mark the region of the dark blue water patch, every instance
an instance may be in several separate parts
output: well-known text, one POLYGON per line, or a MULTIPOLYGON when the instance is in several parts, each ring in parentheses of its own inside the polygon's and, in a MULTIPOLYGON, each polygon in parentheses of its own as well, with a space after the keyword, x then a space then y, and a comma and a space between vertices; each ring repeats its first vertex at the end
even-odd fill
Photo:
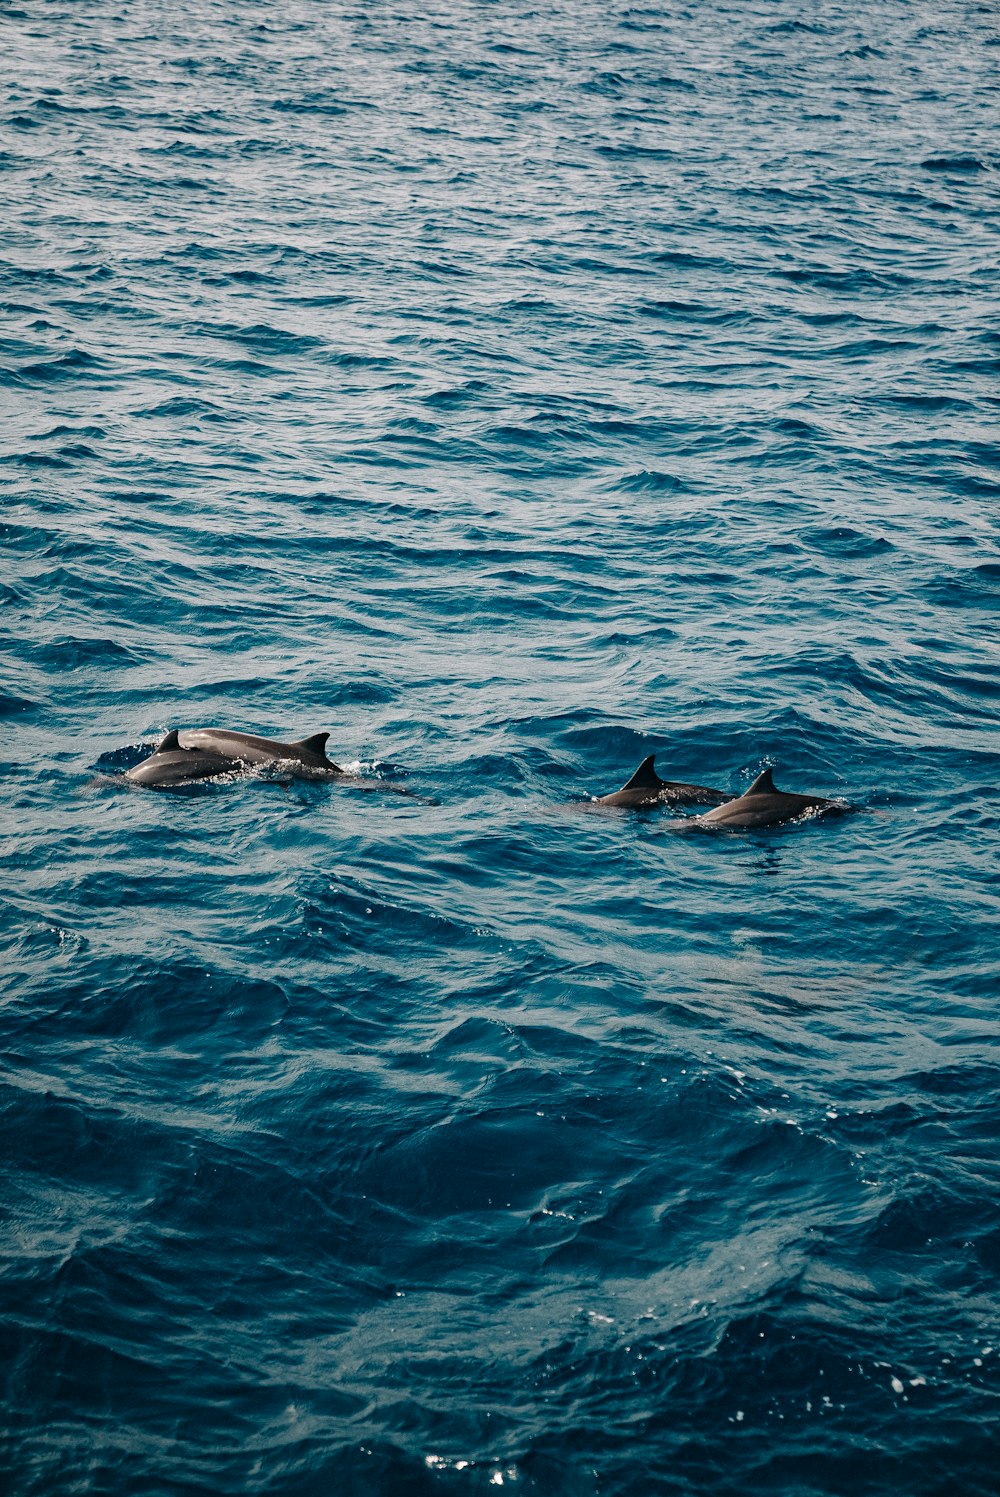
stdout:
POLYGON ((743 309, 737 310, 699 302, 688 303, 667 299, 643 300, 638 305, 638 311, 642 316, 686 327, 693 322, 718 327, 733 326, 746 328, 754 319, 754 314, 743 309))
MULTIPOLYGON (((40 288, 44 290, 62 286, 70 286, 74 284, 71 276, 51 266, 30 266, 0 261, 0 284, 10 284, 20 291, 27 291, 40 288)), ((15 303, 9 305, 11 309, 28 313, 37 312, 37 305, 30 303, 15 303)))
POLYGON ((141 742, 125 744, 101 754, 96 762, 95 767, 100 772, 111 774, 122 773, 133 767, 151 754, 157 746, 157 741, 150 740, 141 742))
POLYGON ((43 345, 20 338, 7 337, 0 340, 0 355, 6 358, 18 359, 39 352, 43 345))
POLYGON ((80 378, 86 378, 107 367, 106 361, 78 347, 56 358, 22 365, 6 371, 14 384, 22 384, 32 387, 74 381, 80 378))
MULTIPOLYGON (((93 575, 104 575, 109 615, 112 605, 122 612, 105 620, 120 630, 129 613, 148 592, 150 580, 161 571, 155 567, 144 577, 123 565, 112 548, 83 540, 71 541, 64 537, 48 537, 39 552, 43 557, 72 559, 75 565, 54 565, 44 572, 44 587, 52 597, 57 595, 64 609, 74 605, 79 611, 78 623, 89 622, 93 595, 93 575)), ((69 661, 77 647, 85 654, 88 650, 118 652, 121 660, 126 659, 127 647, 108 634, 100 644, 100 635, 68 635, 30 643, 29 652, 41 658, 53 652, 68 652, 59 657, 69 661)), ((203 575, 177 565, 167 565, 161 573, 176 582, 203 581, 206 589, 210 585, 203 575)), ((194 611, 189 589, 172 601, 171 610, 183 616, 194 611)))
POLYGON ((829 28, 821 23, 809 23, 796 19, 789 19, 769 25, 765 29, 768 34, 799 34, 823 36, 829 34, 829 28))
POLYGON ((29 107, 43 119, 48 116, 58 119, 61 117, 106 120, 113 123, 132 118, 132 112, 119 104, 102 104, 98 105, 73 102, 69 103, 60 98, 52 97, 39 97, 29 107))
POLYGON ((914 391, 897 390, 873 397, 872 404, 931 413, 950 413, 959 415, 968 409, 965 399, 959 395, 914 391))
POLYGON ((567 424, 558 422, 548 415, 541 414, 529 418, 521 423, 492 426, 483 433, 483 438, 486 443, 504 447, 546 449, 564 442, 580 441, 582 434, 567 424))
POLYGON ((829 556, 859 559, 882 556, 895 550, 892 543, 883 536, 866 534, 849 526, 814 528, 803 533, 803 542, 809 547, 820 551, 829 556))
POLYGON ((96 449, 84 443, 66 443, 58 449, 60 455, 73 460, 81 460, 96 459, 100 455, 96 449))
POLYGON ((929 157, 920 162, 922 169, 929 171, 955 173, 974 173, 989 169, 988 164, 976 156, 968 154, 962 154, 953 156, 929 157))
POLYGON ((116 669, 127 663, 135 663, 138 657, 125 646, 114 639, 106 637, 66 635, 54 639, 42 646, 35 647, 32 652, 59 670, 85 668, 116 669))
POLYGON ((1000 357, 984 357, 953 359, 951 367, 956 374, 968 373, 974 375, 983 374, 993 378, 1000 369, 1000 357))
POLYGON ((628 493, 670 493, 689 492, 691 486, 678 476, 654 470, 643 470, 622 477, 611 486, 617 491, 628 493))
POLYGON ((303 353, 322 346, 326 340, 318 336, 294 333, 288 330, 264 324, 257 324, 244 327, 222 325, 213 327, 213 335, 234 341, 254 350, 281 355, 303 353))
POLYGON ((855 295, 869 295, 902 290, 913 283, 908 273, 884 268, 877 270, 858 267, 847 270, 839 270, 821 266, 811 266, 792 269, 775 269, 772 274, 795 284, 806 284, 813 288, 855 295))
POLYGON ((484 403, 484 397, 495 397, 499 403, 498 393, 489 381, 478 379, 471 379, 456 387, 441 389, 421 398, 422 403, 430 408, 444 410, 461 409, 467 406, 481 408, 484 403))
MULTIPOLYGON (((976 1200, 969 1208, 958 1194, 927 1186, 892 1201, 868 1231, 868 1248, 881 1258, 884 1272, 905 1272, 907 1258, 925 1259, 930 1251, 939 1262, 947 1255, 965 1257, 961 1250, 983 1238, 988 1250, 998 1230, 998 1214, 985 1199, 976 1200)), ((971 1288, 979 1288, 982 1281, 982 1264, 966 1262, 959 1273, 950 1273, 951 1287, 962 1288, 964 1281, 971 1288)))
POLYGON ((187 396, 173 396, 152 406, 132 411, 135 416, 166 418, 196 416, 199 420, 217 423, 223 423, 235 420, 232 415, 213 403, 202 398, 187 396))
POLYGON ((38 704, 29 699, 7 691, 0 690, 0 717, 8 718, 22 714, 30 714, 38 711, 38 704))
POLYGON ((328 948, 354 945, 368 953, 384 947, 392 949, 412 940, 418 944, 429 933, 433 947, 452 946, 455 942, 476 944, 477 939, 473 931, 421 909, 411 907, 383 898, 371 888, 331 883, 308 898, 302 907, 301 915, 302 929, 308 939, 328 948))
MULTIPOLYGON (((75 971, 59 991, 57 1003, 45 1002, 38 1019, 38 1033, 58 1029, 64 1032, 67 1048, 78 1042, 120 1042, 138 1046, 175 1047, 204 1054, 220 1044, 241 1046, 270 1033, 289 1008, 291 999, 280 983, 173 963, 154 964, 144 960, 107 966, 107 980, 96 987, 90 977, 99 961, 96 954, 89 963, 74 951, 75 971)), ((142 877, 134 881, 128 892, 140 910, 155 900, 167 908, 185 904, 183 888, 166 880, 142 877)), ((94 881, 94 909, 114 897, 108 882, 94 881)), ((200 1069, 188 1060, 187 1071, 196 1086, 201 1084, 200 1069)))
POLYGON ((235 376, 248 375, 258 379, 267 379, 273 376, 275 372, 275 366, 261 359, 215 357, 208 361, 209 367, 235 376))
POLYGON ((277 113, 313 114, 323 117, 334 118, 348 114, 353 109, 373 106, 365 101, 356 101, 342 102, 326 93, 320 92, 309 96, 292 99, 276 99, 270 107, 277 113))
MULTIPOLYGON (((316 668, 301 684, 296 695, 296 702, 304 723, 325 724, 333 715, 340 716, 349 709, 384 707, 396 702, 396 689, 387 682, 372 675, 363 660, 355 663, 355 674, 316 668)), ((235 709, 246 716, 252 702, 256 712, 258 703, 265 704, 274 690, 274 682, 267 677, 249 675, 245 677, 219 677, 206 680, 190 690, 188 702, 207 701, 215 708, 220 700, 232 699, 235 709)), ((275 735, 283 741, 291 730, 280 726, 275 735)), ((393 773, 406 774, 405 766, 393 766, 393 773)))
POLYGON ((30 469, 64 469, 72 466, 66 460, 55 455, 40 453, 20 453, 16 454, 6 454, 0 457, 0 463, 6 466, 18 466, 30 469))
POLYGON ((626 78, 621 72, 606 70, 595 74, 581 83, 580 87, 583 92, 594 93, 615 98, 621 97, 631 84, 631 80, 626 78))
POLYGON ((205 285, 212 285, 224 287, 229 285, 262 286, 277 286, 282 284, 282 278, 278 275, 268 273, 263 271, 237 268, 218 276, 204 276, 205 285))
POLYGON ((679 77, 655 69, 647 74, 643 74, 639 80, 644 88, 648 88, 655 91, 678 91, 695 94, 698 90, 696 82, 692 79, 679 77))
POLYGON ((972 610, 989 615, 995 614, 1000 604, 996 582, 997 568, 995 563, 983 563, 972 567, 945 569, 940 577, 927 581, 921 590, 929 601, 944 609, 953 610, 972 610))
POLYGON ((27 131, 39 128, 42 123, 42 121, 27 114, 16 113, 8 117, 8 124, 12 129, 27 131))

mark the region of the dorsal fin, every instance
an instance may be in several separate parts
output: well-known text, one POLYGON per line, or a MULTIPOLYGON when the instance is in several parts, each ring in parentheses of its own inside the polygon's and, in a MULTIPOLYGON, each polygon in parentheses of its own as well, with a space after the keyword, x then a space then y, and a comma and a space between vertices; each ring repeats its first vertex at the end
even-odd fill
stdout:
POLYGON ((759 775, 744 794, 748 795, 759 794, 773 794, 778 793, 773 781, 771 768, 767 768, 759 775))
POLYGON ((654 767, 655 755, 648 755, 642 762, 631 778, 622 788, 623 790, 636 789, 659 789, 664 783, 655 772, 654 767))
POLYGON ((321 732, 297 741, 295 746, 325 756, 325 746, 330 736, 329 732, 321 732))
POLYGON ((160 752, 175 751, 181 748, 179 742, 177 730, 170 730, 164 737, 157 747, 156 752, 160 752))

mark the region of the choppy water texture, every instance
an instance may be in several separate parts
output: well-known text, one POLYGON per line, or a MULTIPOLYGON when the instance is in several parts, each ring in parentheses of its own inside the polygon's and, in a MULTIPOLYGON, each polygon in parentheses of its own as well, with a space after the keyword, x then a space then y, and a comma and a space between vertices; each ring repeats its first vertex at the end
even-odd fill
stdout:
POLYGON ((26 0, 0 11, 2 49, 4 1046, 3 1481, 8 1494, 537 1494, 995 1494, 999 1480, 1000 1058, 997 1045, 998 585, 1000 14, 980 3, 519 4, 119 3, 26 0), (255 778, 164 793, 124 788, 119 774, 168 728, 217 724, 283 737, 330 730, 333 758, 417 792, 408 798, 255 778), (693 833, 669 810, 630 816, 586 808, 655 751, 661 774, 739 790, 768 763, 784 787, 850 799, 859 813, 757 833, 693 833))

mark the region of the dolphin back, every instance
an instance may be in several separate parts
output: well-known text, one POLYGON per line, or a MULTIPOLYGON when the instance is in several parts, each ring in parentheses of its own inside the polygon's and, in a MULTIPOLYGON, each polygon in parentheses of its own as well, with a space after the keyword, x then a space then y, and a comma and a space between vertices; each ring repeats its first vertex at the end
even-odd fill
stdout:
POLYGON ((759 775, 743 795, 697 818, 703 824, 737 827, 759 827, 778 824, 792 820, 811 810, 822 812, 847 810, 843 803, 822 797, 780 791, 774 784, 772 771, 769 767, 759 775))
POLYGON ((680 782, 662 780, 654 769, 655 755, 648 755, 632 776, 620 790, 597 799, 597 804, 624 808, 640 809, 665 802, 673 805, 698 804, 717 804, 731 798, 725 792, 708 787, 680 782))
POLYGON ((212 752, 171 747, 168 740, 178 737, 175 732, 167 737, 154 753, 124 773, 124 778, 131 783, 149 786, 164 786, 179 785, 238 771, 244 767, 238 759, 212 752))
POLYGON ((329 737, 329 733, 319 733, 297 741, 274 740, 229 729, 215 728, 196 728, 182 731, 179 736, 180 747, 187 749, 202 749, 230 756, 246 764, 264 764, 278 762, 300 763, 303 767, 337 773, 344 772, 325 755, 325 745, 329 737))

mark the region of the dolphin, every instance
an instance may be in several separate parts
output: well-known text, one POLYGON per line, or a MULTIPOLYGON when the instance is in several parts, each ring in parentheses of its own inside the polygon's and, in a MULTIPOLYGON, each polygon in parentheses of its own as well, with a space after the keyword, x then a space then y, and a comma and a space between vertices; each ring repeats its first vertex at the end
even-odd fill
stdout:
POLYGON ((126 772, 124 778, 134 784, 153 786, 172 786, 229 773, 244 771, 250 766, 279 763, 300 774, 352 777, 326 757, 325 746, 330 734, 323 732, 295 742, 277 741, 229 730, 209 728, 168 732, 153 754, 126 772))
POLYGON ((815 796, 782 792, 775 787, 772 776, 772 769, 768 768, 758 776, 744 794, 694 819, 694 825, 729 827, 761 827, 782 823, 799 817, 806 813, 844 812, 850 808, 843 802, 815 796))
POLYGON ((593 800, 595 804, 622 808, 642 808, 664 803, 677 805, 688 804, 717 805, 733 798, 725 792, 707 787, 661 779, 654 771, 654 754, 644 759, 636 771, 620 790, 593 800))
POLYGON ((325 747, 330 735, 325 732, 315 734, 305 739, 287 742, 269 739, 226 729, 207 728, 184 730, 178 735, 181 749, 205 751, 235 758, 246 764, 261 764, 279 761, 298 765, 303 768, 341 775, 346 772, 326 757, 325 747))

